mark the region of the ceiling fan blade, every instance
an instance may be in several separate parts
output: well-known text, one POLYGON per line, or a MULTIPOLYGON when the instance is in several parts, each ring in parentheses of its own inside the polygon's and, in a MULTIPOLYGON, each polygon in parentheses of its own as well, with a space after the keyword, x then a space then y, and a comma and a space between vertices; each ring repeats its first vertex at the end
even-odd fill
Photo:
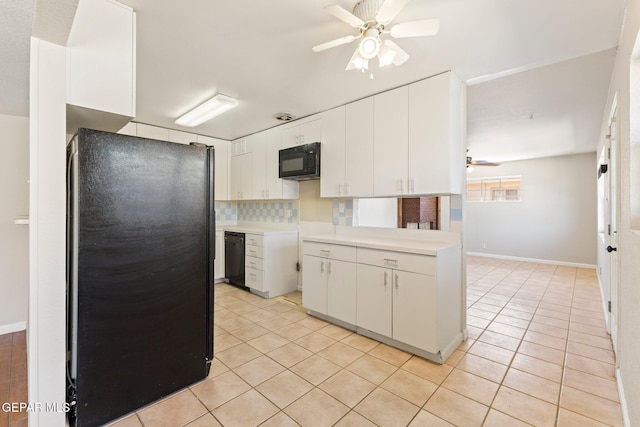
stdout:
POLYGON ((359 28, 363 26, 364 22, 360 19, 340 6, 336 4, 334 5, 330 5, 325 7, 324 9, 335 17, 345 22, 351 26, 355 28, 359 28))
POLYGON ((499 163, 492 162, 481 160, 472 160, 469 162, 468 163, 475 166, 498 166, 501 164, 499 163))
POLYGON ((315 46, 311 49, 315 52, 320 52, 324 50, 332 48, 340 45, 347 44, 353 42, 356 38, 356 36, 350 35, 344 37, 327 42, 315 46))
POLYGON ((439 29, 439 19, 434 18, 423 20, 406 22, 397 24, 392 27, 390 31, 391 36, 395 38, 429 36, 437 34, 439 29))
POLYGON ((396 16, 405 6, 410 0, 386 0, 382 5, 378 11, 376 15, 376 21, 381 24, 386 25, 392 21, 396 16))
POLYGON ((394 42, 390 40, 385 40, 384 45, 396 53, 393 59, 393 64, 397 66, 401 65, 408 60, 410 56, 394 42))

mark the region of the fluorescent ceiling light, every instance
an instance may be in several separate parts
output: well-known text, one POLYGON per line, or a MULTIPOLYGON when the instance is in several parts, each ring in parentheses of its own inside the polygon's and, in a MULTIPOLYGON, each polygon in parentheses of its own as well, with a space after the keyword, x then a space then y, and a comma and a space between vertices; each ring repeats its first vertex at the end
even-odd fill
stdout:
POLYGON ((216 116, 225 112, 237 105, 237 100, 233 98, 220 94, 218 94, 212 98, 180 117, 175 122, 175 124, 188 127, 194 127, 199 125, 204 122, 209 120, 216 116))

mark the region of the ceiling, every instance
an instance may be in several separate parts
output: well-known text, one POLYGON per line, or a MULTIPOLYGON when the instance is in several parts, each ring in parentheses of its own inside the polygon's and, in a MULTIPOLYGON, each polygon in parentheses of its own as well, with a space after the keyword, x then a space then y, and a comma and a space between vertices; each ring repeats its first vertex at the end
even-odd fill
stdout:
MULTIPOLYGON (((484 0, 411 0, 393 22, 399 22, 437 17, 441 21, 437 36, 395 40, 412 57, 401 67, 373 68, 373 80, 358 71, 343 71, 357 44, 344 45, 316 54, 310 48, 315 45, 354 33, 352 28, 325 12, 322 7, 336 3, 351 11, 356 0, 236 0, 231 2, 219 0, 119 0, 137 11, 137 121, 231 140, 279 124, 271 115, 289 111, 300 118, 451 69, 468 84, 468 144, 473 158, 501 161, 594 151, 596 144, 624 13, 625 0, 484 0), (218 92, 238 98, 240 106, 194 129, 175 126, 175 118, 218 92)), ((0 26, 10 37, 1 36, 0 53, 21 61, 3 61, 0 65, 0 114, 28 115, 28 19, 34 0, 0 0, 0 26)))

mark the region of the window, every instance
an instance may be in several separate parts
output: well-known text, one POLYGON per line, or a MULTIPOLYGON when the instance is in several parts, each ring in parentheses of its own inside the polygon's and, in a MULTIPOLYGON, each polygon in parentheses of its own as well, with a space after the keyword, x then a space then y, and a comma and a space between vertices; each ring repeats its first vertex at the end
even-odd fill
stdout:
POLYGON ((476 202, 509 201, 521 201, 520 191, 521 181, 521 176, 503 176, 501 177, 475 178, 469 178, 467 181, 467 201, 476 202))

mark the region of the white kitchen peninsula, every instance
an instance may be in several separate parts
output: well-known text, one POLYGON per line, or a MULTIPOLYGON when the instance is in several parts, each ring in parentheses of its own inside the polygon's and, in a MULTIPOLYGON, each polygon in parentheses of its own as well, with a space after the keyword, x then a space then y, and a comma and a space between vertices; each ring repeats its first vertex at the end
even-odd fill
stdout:
POLYGON ((438 231, 370 228, 366 227, 337 227, 335 234, 303 237, 303 304, 310 314, 438 363, 444 363, 466 336, 466 328, 463 318, 464 309, 461 234, 438 231))

